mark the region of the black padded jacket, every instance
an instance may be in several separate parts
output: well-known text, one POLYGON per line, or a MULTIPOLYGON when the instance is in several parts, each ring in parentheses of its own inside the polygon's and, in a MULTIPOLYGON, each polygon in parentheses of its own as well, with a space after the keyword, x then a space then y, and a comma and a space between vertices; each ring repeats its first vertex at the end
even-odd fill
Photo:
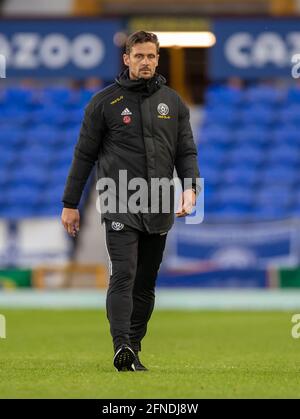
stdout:
MULTIPOLYGON (((120 190, 126 187, 124 181, 119 174, 120 170, 126 170, 127 182, 134 178, 142 178, 150 185, 152 178, 173 178, 174 167, 183 185, 184 179, 189 178, 199 194, 198 182, 199 174, 197 159, 197 152, 192 133, 189 118, 189 110, 175 91, 165 85, 166 81, 163 76, 157 74, 150 80, 131 80, 126 69, 116 80, 114 84, 95 94, 86 107, 84 117, 75 149, 72 163, 66 183, 62 200, 66 208, 77 208, 87 179, 96 162, 98 179, 109 178, 113 179, 118 187, 114 192, 118 201, 120 197, 120 190)), ((171 197, 171 207, 169 213, 161 211, 154 213, 143 211, 139 213, 112 211, 102 215, 102 219, 106 218, 129 225, 140 230, 150 233, 162 233, 167 231, 171 228, 174 221, 174 201, 171 197)), ((133 194, 129 190, 127 200, 133 194)))

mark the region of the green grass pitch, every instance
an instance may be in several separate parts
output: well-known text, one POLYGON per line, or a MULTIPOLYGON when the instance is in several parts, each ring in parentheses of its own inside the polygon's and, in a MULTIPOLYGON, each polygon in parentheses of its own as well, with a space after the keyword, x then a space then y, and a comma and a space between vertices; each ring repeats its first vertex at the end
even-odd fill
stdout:
POLYGON ((144 340, 141 359, 151 371, 142 373, 115 371, 112 365, 112 349, 107 319, 103 310, 0 310, 5 315, 7 324, 7 339, 0 339, 0 361, 1 365, 0 398, 7 398, 166 398, 300 398, 299 378, 300 368, 300 341, 291 337, 292 313, 280 312, 212 312, 190 311, 155 311, 150 322, 147 336, 144 340))

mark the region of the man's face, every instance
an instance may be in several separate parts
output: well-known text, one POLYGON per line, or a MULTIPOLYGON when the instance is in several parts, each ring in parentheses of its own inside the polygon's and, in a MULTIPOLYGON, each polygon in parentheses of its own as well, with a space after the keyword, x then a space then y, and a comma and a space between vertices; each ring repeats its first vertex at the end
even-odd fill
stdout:
POLYGON ((129 74, 131 79, 138 79, 142 78, 145 79, 149 79, 153 77, 155 73, 156 68, 158 65, 159 56, 157 52, 157 49, 155 44, 151 42, 146 42, 144 43, 138 43, 133 46, 129 54, 124 54, 123 57, 125 65, 129 67, 129 74))

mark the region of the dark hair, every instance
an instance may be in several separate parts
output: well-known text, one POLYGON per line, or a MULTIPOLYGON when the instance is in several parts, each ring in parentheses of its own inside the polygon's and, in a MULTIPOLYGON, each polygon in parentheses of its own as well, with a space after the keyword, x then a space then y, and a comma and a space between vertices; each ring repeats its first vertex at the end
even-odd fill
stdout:
POLYGON ((130 54, 132 48, 135 44, 140 43, 151 42, 155 44, 157 49, 157 54, 159 51, 159 44, 157 36, 154 33, 142 31, 137 31, 129 36, 126 42, 126 54, 130 54))

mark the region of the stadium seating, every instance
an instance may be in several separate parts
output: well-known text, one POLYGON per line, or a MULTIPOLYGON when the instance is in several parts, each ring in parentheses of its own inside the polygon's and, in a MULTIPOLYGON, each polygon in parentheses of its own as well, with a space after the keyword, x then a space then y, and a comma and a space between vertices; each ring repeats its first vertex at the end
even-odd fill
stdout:
POLYGON ((19 86, 2 88, 0 96, 0 185, 2 193, 0 199, 0 218, 15 220, 30 217, 38 217, 59 216, 61 211, 61 201, 64 185, 72 157, 74 145, 77 139, 83 114, 84 108, 95 91, 81 89, 75 90, 64 87, 24 88, 19 86))
POLYGON ((198 140, 200 172, 205 181, 205 218, 218 221, 267 220, 300 216, 300 201, 297 194, 300 177, 298 168, 300 161, 300 137, 299 133, 300 91, 297 87, 277 87, 270 84, 255 84, 241 89, 225 86, 212 86, 207 90, 203 124, 199 127, 198 140))
MULTIPOLYGON (((193 123, 196 128, 196 136, 199 152, 199 162, 201 174, 205 179, 205 217, 220 220, 236 219, 264 220, 298 216, 300 212, 300 202, 297 192, 300 177, 298 170, 300 159, 300 138, 299 133, 300 93, 297 87, 279 87, 268 85, 253 84, 253 86, 238 88, 224 85, 212 86, 207 89, 204 110, 195 107, 193 123), (199 115, 203 111, 203 118, 199 115)), ((0 187, 3 192, 0 198, 0 218, 17 219, 35 216, 59 216, 61 208, 61 198, 75 143, 77 139, 84 108, 94 91, 49 86, 44 88, 3 88, 0 95, 0 187)))

